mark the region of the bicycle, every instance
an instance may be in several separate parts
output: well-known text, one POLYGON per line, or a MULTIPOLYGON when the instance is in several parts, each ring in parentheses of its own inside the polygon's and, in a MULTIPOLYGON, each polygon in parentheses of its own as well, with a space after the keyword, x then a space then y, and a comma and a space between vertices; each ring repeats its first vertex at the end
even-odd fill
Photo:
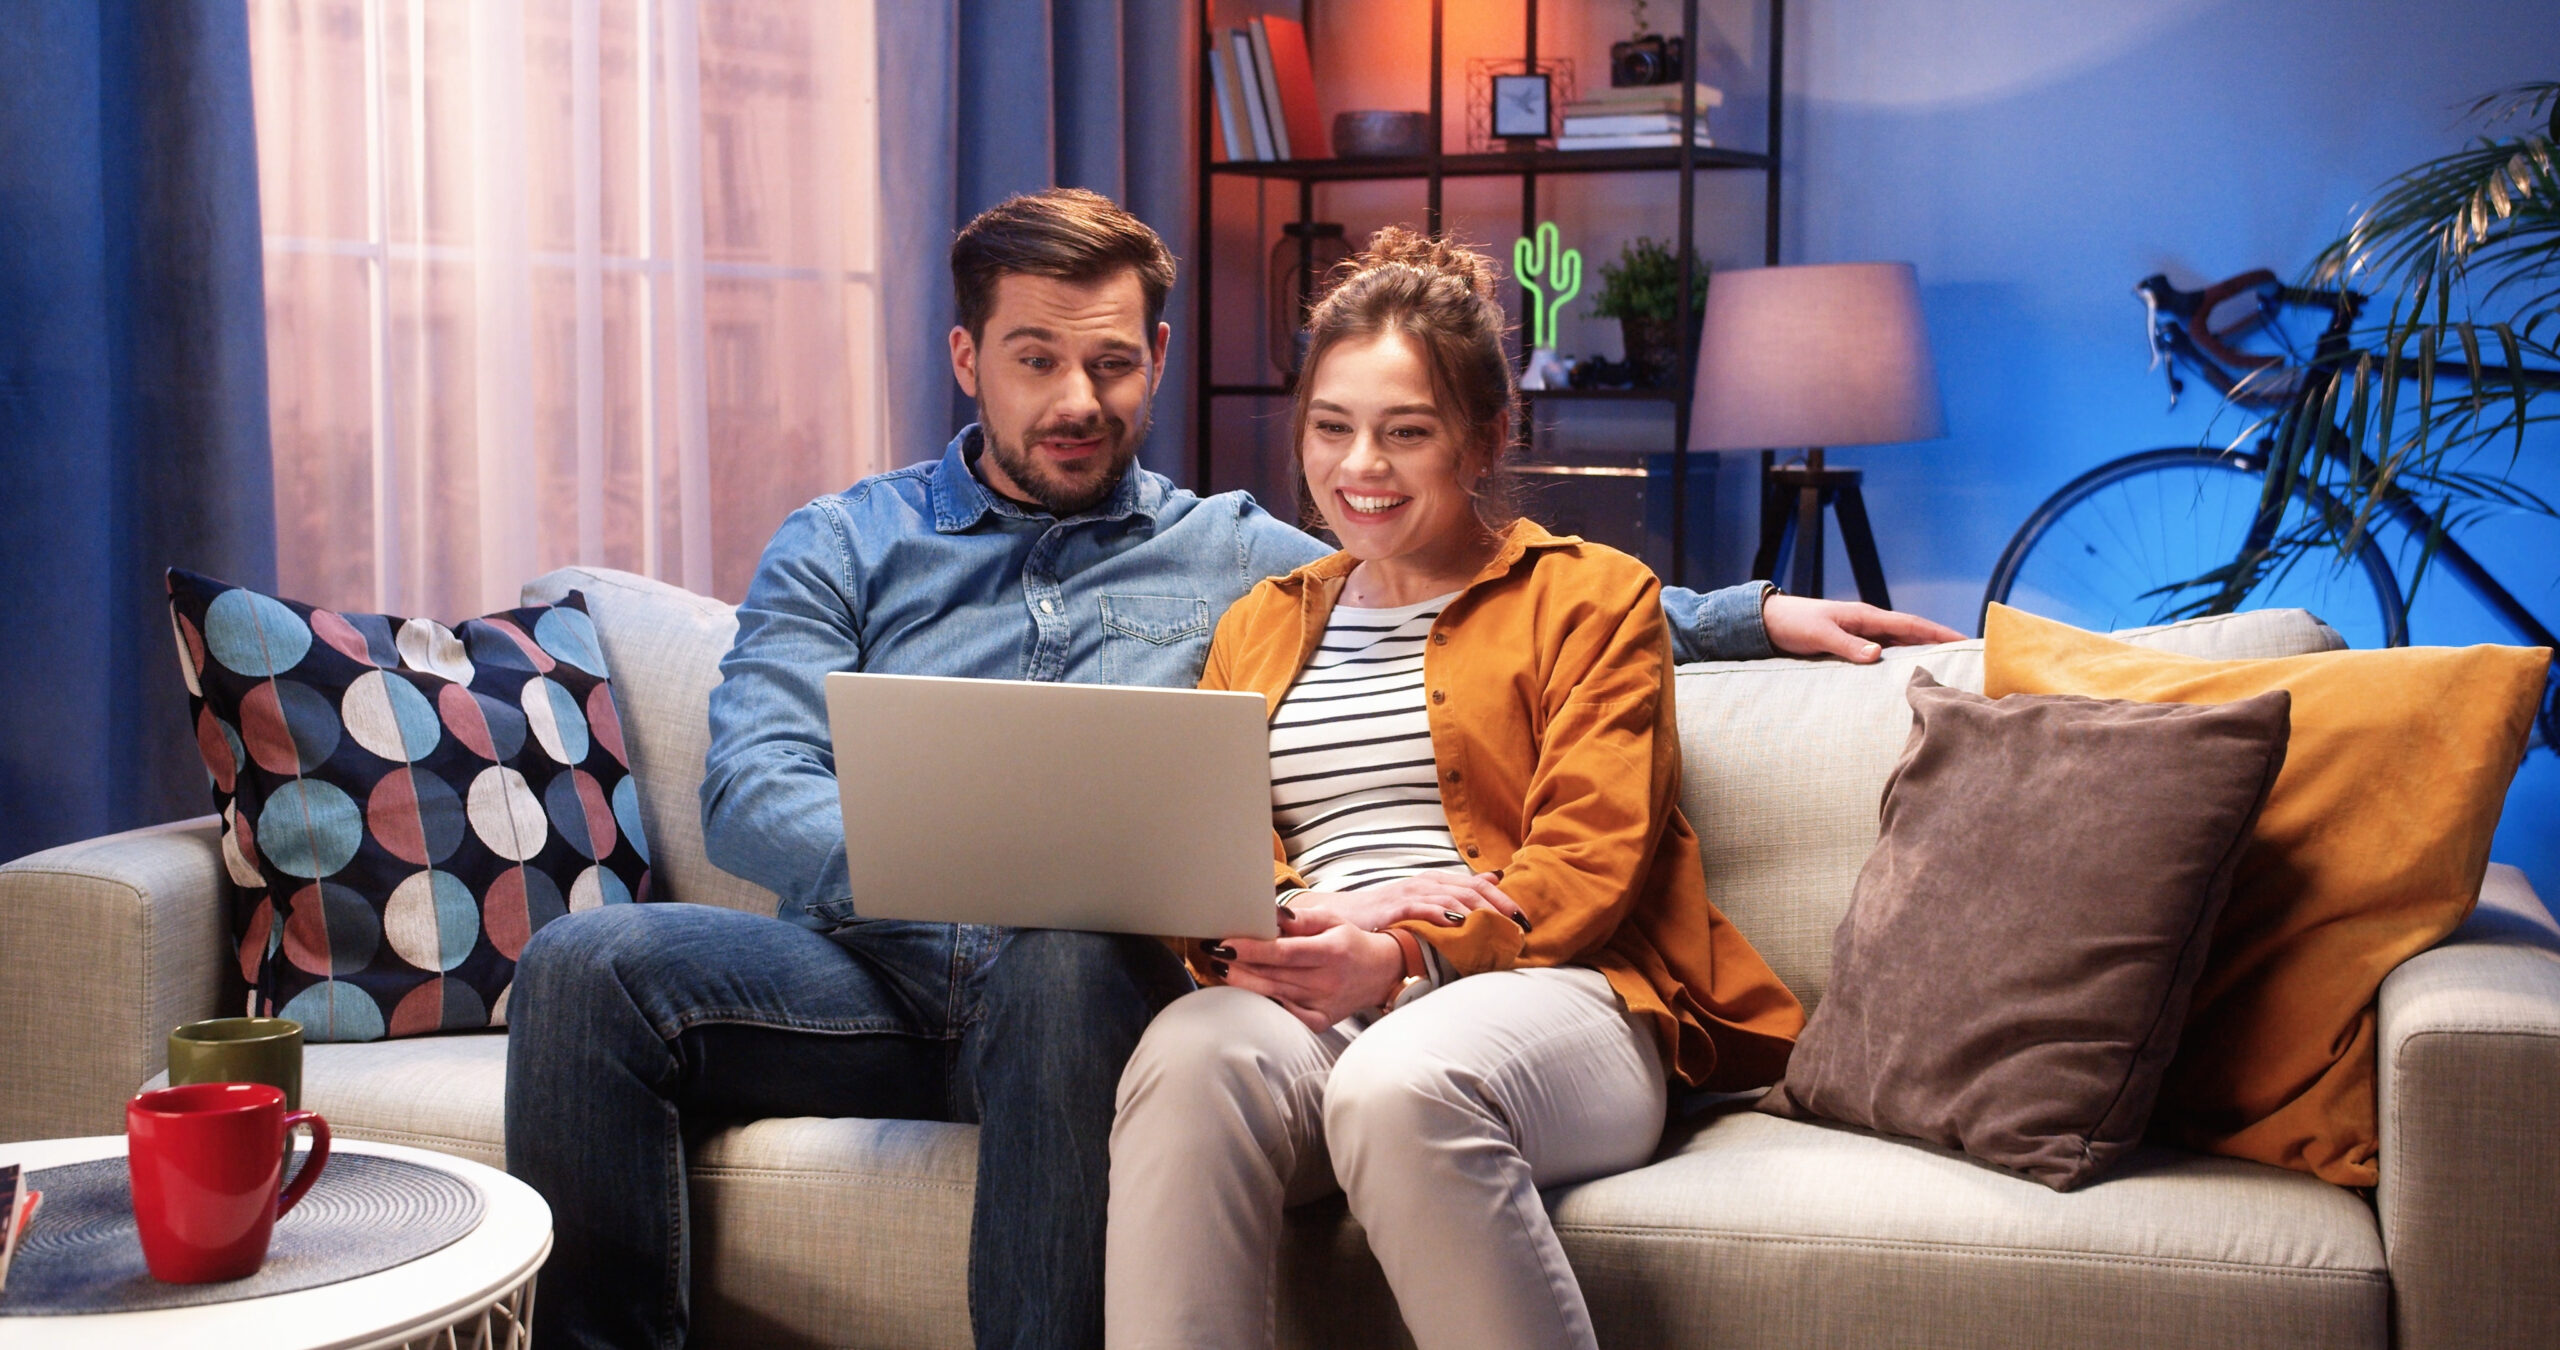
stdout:
MULTIPOLYGON (((2283 436, 2328 436, 2333 473, 2355 473, 2355 450, 2323 407, 2324 374, 2357 359, 2350 335, 2366 298, 2352 291, 2293 288, 2262 268, 2189 292, 2155 273, 2134 287, 2147 306, 2154 363, 2167 368, 2172 408, 2185 387, 2179 369, 2196 371, 2233 404, 2263 411, 2265 433, 2250 450, 2175 445, 2128 454, 2080 474, 2038 506, 2001 552, 1981 608, 2002 602, 2097 631, 2259 608, 2300 607, 2316 614, 2355 646, 2400 646, 2408 643, 2407 598, 2392 557, 2374 530, 2358 530, 2330 475, 2269 481, 2289 460, 2271 451, 2283 436), (2307 359, 2238 350, 2237 343, 2252 332, 2281 333, 2280 318, 2286 310, 2326 310, 2329 316, 2307 359), (2243 304, 2246 309, 2223 323, 2215 317, 2243 304), (2336 539, 2354 540, 2342 558, 2336 539)), ((2500 582, 2407 490, 2393 484, 2371 494, 2376 516, 2396 529, 2403 544, 2418 543, 2525 644, 2560 649, 2551 629, 2500 582)), ((2560 750, 2560 670, 2537 718, 2538 740, 2560 750)))

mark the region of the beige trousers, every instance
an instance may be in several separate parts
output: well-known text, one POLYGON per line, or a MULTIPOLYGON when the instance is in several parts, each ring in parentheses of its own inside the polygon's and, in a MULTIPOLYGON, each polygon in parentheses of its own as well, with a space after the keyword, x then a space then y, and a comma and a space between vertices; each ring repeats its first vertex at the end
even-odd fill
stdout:
POLYGON ((1578 967, 1487 973, 1458 980, 1349 1035, 1340 1027, 1314 1034, 1268 999, 1231 988, 1202 989, 1175 1001, 1153 1021, 1122 1077, 1113 1132, 1106 1260, 1106 1341, 1113 1347, 1271 1346, 1275 1337, 1275 1270, 1283 1207, 1342 1190, 1379 1260, 1418 1348, 1595 1346, 1589 1313, 1537 1189, 1629 1169, 1646 1161, 1659 1140, 1668 1089, 1651 1031, 1632 1023, 1602 974, 1578 967))

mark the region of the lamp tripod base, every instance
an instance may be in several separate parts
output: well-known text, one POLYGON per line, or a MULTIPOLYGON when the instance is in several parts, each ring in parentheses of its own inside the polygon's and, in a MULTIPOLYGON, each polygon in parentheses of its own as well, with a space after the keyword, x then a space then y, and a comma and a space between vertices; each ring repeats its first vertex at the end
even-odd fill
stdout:
POLYGON ((1892 608, 1862 494, 1860 470, 1825 468, 1823 449, 1813 448, 1801 464, 1773 465, 1764 470, 1761 537, 1751 573, 1756 580, 1775 580, 1779 558, 1786 553, 1792 566, 1785 587, 1792 594, 1820 598, 1824 587, 1824 508, 1837 513, 1842 538, 1861 601, 1879 608, 1892 608))

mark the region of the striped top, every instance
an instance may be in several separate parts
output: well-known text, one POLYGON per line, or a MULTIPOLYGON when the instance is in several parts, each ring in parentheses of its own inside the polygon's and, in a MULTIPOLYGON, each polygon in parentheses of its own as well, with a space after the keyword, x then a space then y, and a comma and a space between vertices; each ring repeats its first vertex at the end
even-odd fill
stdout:
POLYGON ((1352 891, 1433 870, 1470 871, 1453 842, 1438 787, 1424 693, 1423 656, 1433 622, 1456 592, 1413 605, 1382 610, 1339 605, 1332 611, 1318 650, 1281 700, 1271 720, 1270 742, 1273 818, 1291 863, 1317 891, 1352 891))

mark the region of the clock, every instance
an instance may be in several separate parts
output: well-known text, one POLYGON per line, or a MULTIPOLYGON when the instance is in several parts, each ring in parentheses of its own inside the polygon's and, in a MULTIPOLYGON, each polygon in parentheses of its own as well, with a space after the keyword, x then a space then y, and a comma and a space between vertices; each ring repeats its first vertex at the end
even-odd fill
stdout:
POLYGON ((1495 136, 1510 139, 1539 139, 1551 135, 1550 102, 1550 77, 1545 74, 1512 74, 1493 76, 1493 129, 1495 136))

